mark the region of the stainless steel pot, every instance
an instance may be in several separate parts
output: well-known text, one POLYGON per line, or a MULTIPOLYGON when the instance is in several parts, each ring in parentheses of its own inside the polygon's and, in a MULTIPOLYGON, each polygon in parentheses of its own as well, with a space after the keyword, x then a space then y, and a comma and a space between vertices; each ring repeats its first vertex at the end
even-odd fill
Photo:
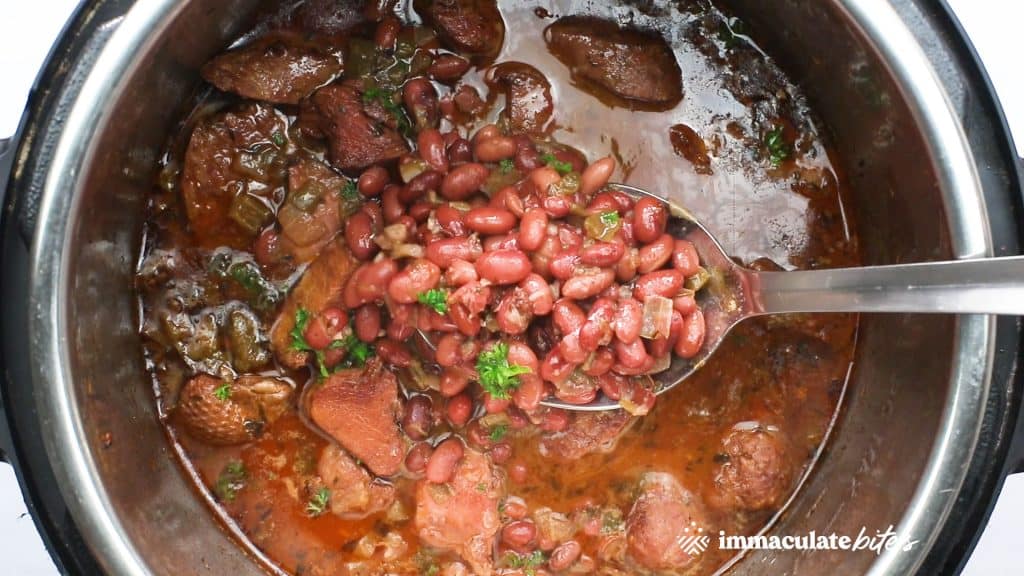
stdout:
MULTIPOLYGON (((259 574, 258 552, 239 547, 195 493, 168 451, 140 357, 132 279, 140 234, 142 207, 159 152, 196 83, 198 67, 250 24, 258 0, 97 0, 84 3, 54 50, 32 98, 19 137, 3 222, 3 399, 12 434, 7 456, 15 463, 38 522, 59 562, 70 572, 125 574, 259 574)), ((876 264, 1018 253, 1022 236, 1020 176, 997 102, 959 28, 942 5, 921 0, 778 0, 769 7, 755 0, 722 2, 759 32, 757 37, 801 83, 832 134, 854 188, 866 262, 876 264)), ((977 316, 906 316, 864 317, 852 383, 833 436, 814 471, 769 534, 839 533, 853 535, 890 526, 916 544, 909 550, 845 552, 753 552, 736 561, 734 574, 895 574, 954 572, 969 552, 1005 477, 1020 459, 1010 449, 1022 389, 1016 373, 1020 350, 1020 320, 977 316)))

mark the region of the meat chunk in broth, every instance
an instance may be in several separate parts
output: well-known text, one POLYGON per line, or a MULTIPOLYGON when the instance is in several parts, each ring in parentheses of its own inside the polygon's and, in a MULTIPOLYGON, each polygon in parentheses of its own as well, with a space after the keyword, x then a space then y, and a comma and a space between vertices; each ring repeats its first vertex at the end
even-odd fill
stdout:
POLYGON ((449 481, 440 485, 422 479, 417 486, 415 523, 420 539, 427 545, 458 553, 471 567, 473 573, 479 576, 490 576, 493 572, 492 549, 495 536, 501 526, 498 506, 504 492, 504 479, 495 471, 489 457, 471 448, 466 448, 449 481))
POLYGON ((349 181, 318 160, 304 157, 289 167, 288 178, 288 197, 279 209, 278 218, 281 228, 283 246, 298 263, 310 262, 320 251, 341 229, 343 220, 351 210, 352 203, 341 199, 341 193, 349 181))
POLYGON ((532 66, 518 62, 504 62, 489 70, 488 80, 491 84, 505 89, 506 97, 506 112, 511 130, 515 132, 540 132, 544 130, 553 113, 553 105, 550 85, 542 73, 532 66))
POLYGON ((249 44, 222 54, 203 67, 202 74, 205 79, 222 91, 235 93, 246 98, 284 104, 297 104, 315 90, 331 81, 341 73, 343 65, 340 53, 323 49, 320 44, 309 40, 298 34, 280 32, 262 37, 249 44))
POLYGON ((618 439, 637 418, 631 416, 624 410, 595 412, 581 412, 574 414, 568 427, 563 431, 548 434, 542 437, 539 446, 540 454, 550 458, 572 460, 577 460, 588 454, 612 451, 618 439))
POLYGON ((191 378, 181 390, 176 414, 189 433, 206 442, 216 445, 229 445, 245 443, 255 439, 291 406, 293 390, 289 382, 276 378, 252 375, 243 376, 232 382, 204 374, 191 378))
POLYGON ((546 38, 553 53, 570 68, 574 78, 591 82, 622 98, 643 102, 666 105, 678 102, 682 97, 681 71, 672 50, 661 37, 636 30, 621 28, 613 22, 593 18, 566 17, 546 28, 546 38))
POLYGON ((363 94, 360 82, 347 82, 328 86, 317 91, 311 99, 312 109, 319 120, 318 127, 328 142, 329 153, 328 158, 334 167, 343 171, 352 171, 397 159, 409 150, 406 142, 395 128, 368 115, 364 109, 363 94))
POLYGON ((682 487, 672 475, 665 473, 647 473, 640 479, 639 494, 628 516, 626 524, 628 553, 633 560, 650 570, 667 570, 684 568, 696 559, 684 549, 683 539, 689 536, 698 536, 708 530, 707 518, 703 506, 694 494, 682 487))
POLYGON ((312 314, 318 313, 340 300, 343 288, 355 265, 355 260, 343 242, 339 239, 330 243, 310 265, 298 283, 289 294, 270 333, 271 345, 279 362, 285 366, 293 369, 302 368, 309 360, 310 352, 296 349, 292 346, 292 338, 291 334, 296 322, 296 315, 299 310, 304 310, 312 314))
POLYGON ((383 368, 378 358, 367 363, 366 368, 342 370, 334 373, 322 383, 311 388, 304 399, 309 416, 316 425, 342 445, 346 450, 365 464, 370 471, 379 476, 390 476, 399 472, 404 456, 404 443, 401 437, 398 422, 400 415, 397 381, 393 373, 383 368))
POLYGON ((317 471, 324 484, 331 491, 330 509, 333 514, 350 519, 360 518, 387 509, 395 500, 395 487, 374 478, 342 448, 334 444, 330 444, 322 450, 317 466, 317 471))
POLYGON ((789 458, 786 442, 780 433, 751 422, 747 422, 732 428, 723 439, 714 475, 714 489, 709 499, 712 504, 733 509, 756 510, 780 506, 789 489, 793 477, 787 465, 789 458))
POLYGON ((192 133, 185 156, 181 180, 181 191, 192 232, 199 245, 213 247, 225 245, 242 249, 262 226, 273 218, 268 198, 283 179, 283 155, 280 144, 287 131, 285 120, 271 107, 261 104, 248 104, 236 110, 201 121, 192 133))

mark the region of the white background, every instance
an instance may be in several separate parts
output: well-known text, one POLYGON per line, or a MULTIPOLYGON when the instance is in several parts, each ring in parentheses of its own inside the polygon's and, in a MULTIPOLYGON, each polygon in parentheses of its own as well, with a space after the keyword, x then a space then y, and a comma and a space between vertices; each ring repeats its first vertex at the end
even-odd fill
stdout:
MULTIPOLYGON (((28 91, 51 44, 77 2, 73 0, 0 0, 0 123, 0 139, 15 133, 28 91)), ((1020 25, 1024 20, 1024 3, 1020 0, 949 0, 987 66, 1017 139, 1018 151, 1024 156, 1024 82, 1022 78, 1020 25)), ((1008 480, 987 528, 964 573, 969 576, 998 576, 1023 573, 1020 550, 1024 532, 1024 473, 1008 480)), ((52 576, 56 573, 27 514, 12 471, 8 466, 0 464, 0 553, 6 573, 19 576, 52 576)))

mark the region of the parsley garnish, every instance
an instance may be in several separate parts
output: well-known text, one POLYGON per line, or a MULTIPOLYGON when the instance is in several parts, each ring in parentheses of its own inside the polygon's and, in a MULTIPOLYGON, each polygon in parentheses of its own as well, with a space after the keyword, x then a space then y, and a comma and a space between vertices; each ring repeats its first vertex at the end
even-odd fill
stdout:
POLYGON ((498 424, 493 427, 490 432, 489 437, 492 442, 497 442, 503 439, 507 432, 507 426, 504 424, 498 424))
POLYGON ((544 564, 546 560, 543 552, 536 550, 530 554, 523 555, 512 552, 507 553, 505 559, 509 567, 523 570, 527 576, 535 576, 537 568, 544 564))
POLYGON ((354 202, 360 200, 360 194, 357 187, 356 181, 352 180, 348 180, 341 190, 341 194, 344 200, 350 202, 354 202))
POLYGON ((510 347, 505 343, 500 342, 480 353, 477 359, 476 367, 481 387, 495 399, 508 399, 512 391, 518 388, 520 384, 519 375, 532 372, 528 367, 519 365, 509 364, 507 356, 510 347))
POLYGON ((241 461, 230 461, 222 471, 217 480, 214 490, 218 498, 222 501, 232 501, 236 498, 237 491, 244 487, 247 473, 241 461))
MULTIPOLYGON (((295 314, 295 325, 290 334, 291 338, 290 349, 298 351, 309 351, 314 353, 317 361, 317 368, 321 377, 325 378, 329 377, 331 372, 326 365, 325 353, 321 350, 315 350, 309 345, 304 336, 304 332, 311 318, 310 312, 300 307, 295 314)), ((339 368, 360 367, 375 353, 373 346, 360 340, 354 334, 350 333, 342 339, 334 340, 328 345, 328 349, 344 349, 348 351, 345 360, 339 368)))
POLYGON ((785 140, 783 136, 783 128, 777 125, 767 132, 764 138, 764 144, 768 152, 770 163, 777 168, 790 156, 791 150, 790 146, 785 140))
POLYGON ((509 174, 514 170, 515 166, 513 160, 509 159, 504 159, 499 162, 499 170, 501 174, 509 174))
POLYGON ((344 340, 332 342, 332 346, 338 342, 342 343, 336 347, 347 349, 347 357, 342 365, 345 367, 360 367, 365 365, 366 361, 376 353, 373 346, 359 339, 353 334, 348 334, 344 340))
POLYGON ((220 386, 215 389, 214 394, 218 400, 225 401, 229 399, 231 395, 231 383, 225 382, 220 386))
POLYGON ((364 103, 368 103, 377 100, 385 110, 393 116, 396 122, 397 129, 403 133, 408 133, 410 129, 409 121, 400 105, 396 104, 394 100, 394 93, 389 90, 377 87, 372 87, 363 92, 362 97, 364 103))
POLYGON ((541 156, 541 160, 550 167, 554 168, 558 172, 563 175, 568 174, 573 171, 573 166, 570 162, 560 161, 552 153, 548 153, 541 156))
POLYGON ((620 214, 616 211, 607 211, 601 213, 599 217, 601 223, 608 227, 613 227, 618 225, 620 221, 620 214))
POLYGON ((329 504, 331 496, 331 492, 325 487, 320 487, 307 504, 306 511, 310 516, 315 517, 322 515, 326 510, 329 504))
POLYGON ((434 310, 439 314, 444 314, 448 311, 448 306, 447 302, 448 294, 447 290, 435 288, 418 294, 417 299, 420 303, 434 310))
POLYGON ((285 145, 286 141, 285 137, 282 132, 278 131, 274 131, 271 135, 271 139, 274 144, 280 147, 285 145))
POLYGON ((310 312, 300 306, 295 313, 295 323, 293 328, 290 332, 291 339, 290 348, 297 351, 312 351, 313 349, 306 340, 304 334, 306 328, 311 317, 310 312))

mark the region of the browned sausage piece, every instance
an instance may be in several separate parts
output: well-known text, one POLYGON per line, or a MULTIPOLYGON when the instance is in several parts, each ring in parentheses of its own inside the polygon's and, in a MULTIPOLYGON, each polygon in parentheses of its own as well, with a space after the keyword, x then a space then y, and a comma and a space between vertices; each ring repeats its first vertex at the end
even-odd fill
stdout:
POLYGON ((330 508, 332 513, 347 519, 358 519, 388 508, 394 502, 395 496, 394 487, 371 477, 369 473, 350 456, 345 450, 334 444, 329 444, 321 453, 317 467, 318 473, 327 488, 331 491, 330 508))
POLYGON ((401 411, 398 396, 397 380, 391 372, 382 368, 380 359, 370 359, 365 368, 338 371, 309 391, 305 398, 308 415, 314 423, 343 446, 346 450, 365 464, 370 471, 379 476, 391 476, 399 471, 405 455, 404 444, 401 438, 398 422, 401 411))
POLYGON ((663 105, 678 102, 682 97, 681 71, 672 50, 661 36, 637 30, 620 28, 615 22, 586 17, 565 17, 547 28, 545 36, 553 53, 569 67, 574 77, 591 82, 622 98, 663 105))
POLYGON ((487 78, 489 84, 505 89, 507 102, 505 112, 509 120, 509 127, 512 132, 542 132, 554 112, 550 84, 541 72, 532 66, 519 62, 504 62, 490 69, 487 78))
POLYGON ((735 427, 724 437, 714 475, 714 490, 709 500, 715 505, 731 509, 758 510, 780 506, 789 489, 793 477, 787 464, 790 460, 785 440, 780 433, 761 426, 744 426, 735 427))
POLYGON ((285 32, 276 32, 262 37, 249 44, 222 54, 202 67, 202 74, 205 79, 222 91, 235 93, 247 98, 275 103, 297 104, 315 90, 333 80, 342 72, 343 64, 340 52, 333 52, 306 40, 301 35, 285 32))
POLYGON ((188 381, 180 393, 177 408, 177 415, 190 434, 207 443, 217 445, 233 445, 251 441, 262 435, 263 431, 290 407, 293 390, 288 382, 276 378, 250 375, 243 376, 232 382, 201 373, 188 381))
POLYGON ((611 452, 619 438, 637 418, 630 416, 625 410, 614 410, 612 411, 584 412, 575 413, 568 427, 563 431, 544 435, 539 444, 540 453, 544 456, 557 459, 576 460, 588 454, 600 452, 611 452))
POLYGON ((644 474, 640 481, 639 494, 628 516, 626 524, 628 553, 634 560, 650 570, 663 570, 680 569, 692 563, 695 558, 684 549, 684 537, 706 534, 708 529, 704 508, 695 495, 681 486, 671 474, 651 472, 644 474))
POLYGON ((495 0, 418 0, 415 4, 417 10, 434 26, 442 40, 452 49, 466 53, 491 55, 496 54, 502 45, 504 34, 504 25, 495 0))
POLYGON ((498 504, 504 495, 504 484, 501 476, 496 474, 488 456, 470 448, 466 448, 453 476, 446 484, 435 484, 423 479, 417 484, 415 524, 420 539, 426 545, 456 552, 471 565, 474 574, 486 576, 493 573, 492 553, 495 536, 501 526, 498 504))
MULTIPOLYGON (((387 124, 393 119, 375 110, 376 119, 366 113, 358 81, 332 84, 319 90, 311 97, 312 109, 319 120, 319 128, 328 141, 330 163, 336 168, 343 171, 358 171, 373 165, 397 159, 408 151, 407 143, 395 129, 387 124)), ((372 107, 380 106, 375 100, 368 103, 372 107)), ((306 114, 311 110, 307 105, 306 114)))

